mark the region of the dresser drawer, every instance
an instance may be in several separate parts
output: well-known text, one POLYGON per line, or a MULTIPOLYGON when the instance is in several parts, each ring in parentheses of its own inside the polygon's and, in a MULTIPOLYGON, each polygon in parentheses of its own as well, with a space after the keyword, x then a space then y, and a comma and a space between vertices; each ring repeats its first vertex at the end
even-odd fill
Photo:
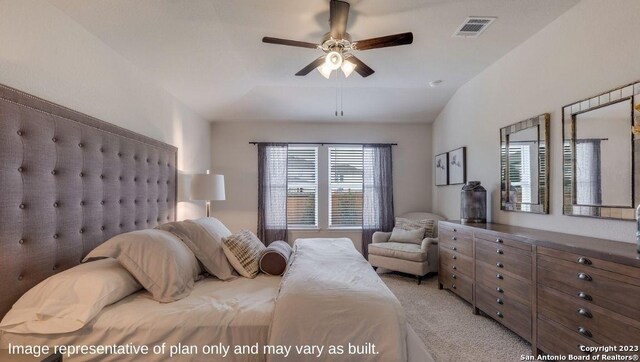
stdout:
POLYGON ((556 355, 586 355, 590 353, 581 351, 580 346, 594 347, 600 345, 579 334, 569 330, 559 324, 544 318, 537 318, 537 329, 538 333, 537 338, 538 348, 547 354, 556 355))
MULTIPOLYGON (((538 283, 564 292, 571 295, 576 295, 581 292, 585 293, 595 300, 596 297, 606 299, 614 303, 636 309, 640 306, 640 280, 623 275, 574 263, 564 260, 542 255, 537 255, 537 277, 538 283)), ((636 310, 633 319, 637 319, 640 314, 636 310)))
POLYGON ((471 258, 463 255, 457 252, 445 249, 440 249, 439 257, 440 261, 440 271, 449 271, 453 273, 458 273, 463 274, 468 277, 472 279, 473 273, 473 262, 471 258))
POLYGON ((498 297, 494 297, 493 293, 487 288, 479 285, 476 290, 476 306, 481 310, 513 331, 524 338, 530 341, 532 336, 531 325, 532 320, 530 307, 522 304, 512 299, 498 297))
POLYGON ((505 272, 515 274, 522 277, 522 278, 530 280, 532 275, 531 266, 531 253, 523 250, 493 243, 478 239, 476 242, 476 259, 491 265, 495 265, 498 269, 501 269, 505 272))
POLYGON ((476 264, 476 282, 483 286, 497 291, 527 306, 531 305, 531 282, 520 279, 505 273, 494 266, 478 261, 476 264))
POLYGON ((483 240, 498 245, 503 245, 507 246, 512 247, 526 251, 531 252, 532 248, 530 244, 520 241, 515 238, 507 236, 496 234, 489 233, 480 231, 475 233, 475 238, 483 240))
POLYGON ((471 237, 466 238, 461 238, 452 234, 440 232, 439 237, 439 244, 440 248, 445 249, 456 251, 460 253, 469 257, 473 257, 473 242, 471 237))
POLYGON ((540 286, 538 290, 538 313, 561 324, 569 329, 603 345, 636 345, 640 340, 640 323, 606 309, 597 306, 577 297, 570 296, 550 288, 540 286))
POLYGON ((586 256, 543 247, 537 247, 537 253, 547 256, 568 261, 576 264, 577 265, 608 271, 628 276, 636 279, 640 279, 640 268, 625 265, 586 256))
POLYGON ((471 303, 473 299, 473 284, 472 279, 458 273, 454 273, 447 271, 439 272, 439 281, 445 289, 448 289, 462 298, 471 303))

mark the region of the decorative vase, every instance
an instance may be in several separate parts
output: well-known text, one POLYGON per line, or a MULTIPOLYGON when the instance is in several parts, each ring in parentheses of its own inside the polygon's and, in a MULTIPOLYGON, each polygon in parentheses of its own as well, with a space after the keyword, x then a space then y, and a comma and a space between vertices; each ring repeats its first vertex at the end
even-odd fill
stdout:
POLYGON ((461 194, 461 223, 486 223, 486 217, 487 209, 486 202, 487 198, 486 193, 486 189, 482 186, 480 181, 470 181, 462 187, 461 194))

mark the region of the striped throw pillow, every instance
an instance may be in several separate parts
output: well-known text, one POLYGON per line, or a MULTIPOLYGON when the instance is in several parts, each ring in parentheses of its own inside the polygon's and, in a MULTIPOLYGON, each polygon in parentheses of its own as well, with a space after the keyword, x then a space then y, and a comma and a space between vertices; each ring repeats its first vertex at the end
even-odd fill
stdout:
POLYGON ((239 232, 231 235, 223 239, 223 250, 228 260, 237 272, 244 277, 253 278, 259 273, 259 262, 261 254, 266 247, 251 231, 244 229, 239 232))
POLYGON ((437 237, 436 232, 436 225, 437 221, 432 219, 415 220, 405 219, 407 218, 396 217, 395 227, 405 230, 414 230, 424 228, 425 232, 424 237, 427 238, 433 238, 437 237))

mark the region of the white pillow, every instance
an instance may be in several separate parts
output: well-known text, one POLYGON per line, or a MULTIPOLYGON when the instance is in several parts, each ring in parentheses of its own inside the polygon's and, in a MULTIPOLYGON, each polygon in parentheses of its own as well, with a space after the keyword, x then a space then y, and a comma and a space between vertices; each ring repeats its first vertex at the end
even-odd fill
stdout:
POLYGON ((13 306, 0 323, 0 329, 7 332, 22 334, 54 334, 71 332, 80 329, 93 319, 104 307, 118 301, 142 288, 129 272, 125 269, 114 259, 104 259, 79 265, 52 276, 43 281, 25 293, 13 306))
POLYGON ((425 232, 425 228, 421 228, 410 230, 405 230, 399 227, 394 227, 394 228, 388 242, 408 243, 415 244, 421 244, 424 237, 425 232))
POLYGON ((115 258, 141 283, 143 287, 151 293, 154 300, 161 302, 172 302, 183 298, 189 295, 201 271, 198 261, 189 248, 179 239, 169 232, 155 229, 149 229, 130 232, 118 235, 95 248, 85 257, 85 261, 97 258, 108 257, 115 258))
POLYGON ((260 270, 259 265, 260 256, 266 248, 264 244, 249 230, 244 229, 237 233, 229 236, 223 239, 223 250, 230 263, 239 274, 247 278, 254 278, 260 270))

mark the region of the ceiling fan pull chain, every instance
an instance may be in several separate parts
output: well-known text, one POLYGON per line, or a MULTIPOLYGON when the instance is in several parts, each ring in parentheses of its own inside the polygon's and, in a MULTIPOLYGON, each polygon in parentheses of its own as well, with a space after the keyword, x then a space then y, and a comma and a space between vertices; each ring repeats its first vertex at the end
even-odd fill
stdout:
MULTIPOLYGON (((341 116, 344 116, 343 109, 343 94, 344 92, 343 83, 344 85, 343 81, 340 81, 340 103, 341 113, 340 111, 341 116)), ((339 77, 339 73, 337 71, 338 75, 339 77)))
POLYGON ((335 103, 335 116, 338 117, 338 84, 337 86, 338 79, 338 75, 336 71, 336 80, 335 103))

